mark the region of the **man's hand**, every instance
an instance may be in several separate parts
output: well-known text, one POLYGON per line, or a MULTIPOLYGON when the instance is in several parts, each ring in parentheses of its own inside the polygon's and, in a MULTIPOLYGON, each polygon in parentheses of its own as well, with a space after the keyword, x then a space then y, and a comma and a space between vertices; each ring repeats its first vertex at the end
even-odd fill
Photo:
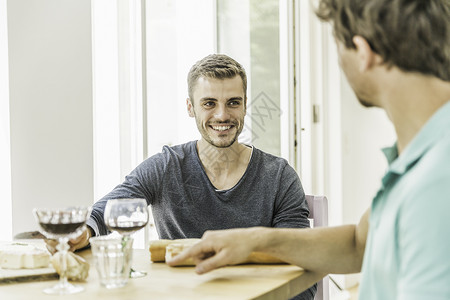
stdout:
POLYGON ((194 245, 171 260, 167 262, 170 266, 175 266, 191 257, 196 265, 196 272, 199 274, 203 274, 212 270, 228 265, 238 264, 244 262, 254 250, 255 243, 254 238, 253 229, 228 229, 230 230, 210 231, 205 232, 200 242, 194 245))
MULTIPOLYGON (((86 227, 84 231, 77 237, 73 239, 70 239, 68 243, 70 247, 69 251, 74 251, 82 248, 85 247, 89 244, 89 239, 91 236, 91 231, 90 229, 86 227)), ((57 251, 56 246, 58 245, 58 241, 57 240, 49 239, 45 239, 47 249, 48 249, 51 254, 53 254, 57 251)))

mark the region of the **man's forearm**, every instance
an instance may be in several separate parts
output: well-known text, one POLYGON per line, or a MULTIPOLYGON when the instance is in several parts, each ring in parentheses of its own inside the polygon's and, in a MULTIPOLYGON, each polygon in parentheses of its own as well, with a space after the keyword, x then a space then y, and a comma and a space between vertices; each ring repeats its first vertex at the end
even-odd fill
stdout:
POLYGON ((353 273, 360 272, 364 251, 355 239, 356 235, 356 225, 346 225, 345 226, 309 229, 282 229, 256 228, 253 235, 254 239, 255 251, 261 251, 275 256, 289 263, 297 265, 307 270, 324 274, 333 273, 353 273))

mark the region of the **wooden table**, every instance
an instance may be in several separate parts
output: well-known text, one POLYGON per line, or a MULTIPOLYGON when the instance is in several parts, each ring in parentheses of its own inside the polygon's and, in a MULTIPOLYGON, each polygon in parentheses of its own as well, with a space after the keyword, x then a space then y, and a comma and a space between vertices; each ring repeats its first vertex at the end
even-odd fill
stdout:
POLYGON ((93 299, 97 300, 104 299, 112 300, 117 299, 196 299, 258 299, 262 300, 275 299, 288 299, 306 289, 311 283, 302 281, 303 270, 293 265, 246 265, 225 267, 203 275, 197 275, 192 267, 170 267, 163 263, 151 263, 148 250, 138 250, 134 250, 133 264, 136 269, 149 272, 146 277, 131 279, 125 287, 109 290, 100 285, 97 272, 92 262, 92 256, 90 250, 83 251, 79 254, 84 257, 90 262, 91 266, 87 280, 78 284, 84 286, 85 291, 72 295, 59 296, 43 294, 42 290, 56 283, 56 280, 4 284, 0 285, 0 299, 4 300, 27 299, 37 300, 46 299, 75 299, 88 300, 93 299))

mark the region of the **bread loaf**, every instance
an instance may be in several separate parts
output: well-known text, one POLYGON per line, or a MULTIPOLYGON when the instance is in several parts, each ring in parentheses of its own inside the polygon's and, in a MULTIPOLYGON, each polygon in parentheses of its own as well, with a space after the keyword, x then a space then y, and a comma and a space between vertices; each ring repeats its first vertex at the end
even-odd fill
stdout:
MULTIPOLYGON (((200 241, 200 239, 179 239, 175 240, 158 240, 150 241, 149 249, 151 256, 151 262, 164 262, 174 257, 180 253, 187 249, 196 243, 200 241)), ((260 252, 252 252, 246 261, 243 262, 243 264, 247 263, 264 264, 277 264, 286 263, 281 260, 277 258, 267 254, 260 252)), ((179 266, 190 266, 194 265, 193 259, 189 259, 177 265, 179 266)))
POLYGON ((149 242, 149 246, 150 256, 152 262, 165 262, 166 258, 166 249, 168 245, 173 244, 192 245, 201 240, 199 239, 176 239, 174 240, 163 239, 159 240, 153 240, 149 242))
MULTIPOLYGON (((194 244, 191 243, 172 243, 167 246, 166 249, 165 257, 165 261, 171 260, 171 259, 185 250, 189 248, 194 244)), ((191 266, 195 265, 195 264, 191 258, 188 259, 177 265, 179 266, 191 266)))

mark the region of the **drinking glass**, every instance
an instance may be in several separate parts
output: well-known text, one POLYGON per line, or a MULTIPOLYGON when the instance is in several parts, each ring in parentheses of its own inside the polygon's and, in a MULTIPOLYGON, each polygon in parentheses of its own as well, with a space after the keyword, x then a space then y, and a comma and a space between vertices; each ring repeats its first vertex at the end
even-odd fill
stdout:
POLYGON ((67 207, 69 208, 49 209, 45 208, 43 209, 37 208, 33 210, 34 216, 39 224, 40 230, 48 239, 55 239, 59 242, 56 248, 61 253, 60 270, 60 275, 59 282, 53 287, 44 289, 44 293, 51 294, 58 294, 60 295, 77 293, 83 291, 83 287, 70 284, 67 279, 67 252, 69 248, 68 241, 71 239, 75 238, 82 233, 85 228, 86 221, 90 214, 90 207, 67 207))
MULTIPOLYGON (((123 241, 127 241, 133 233, 145 227, 149 220, 148 205, 145 199, 139 198, 132 198, 130 199, 116 199, 108 200, 105 208, 104 217, 105 223, 109 230, 117 232, 122 236, 123 241)), ((132 278, 142 277, 146 275, 146 272, 133 270, 131 267, 130 276, 132 278)))

